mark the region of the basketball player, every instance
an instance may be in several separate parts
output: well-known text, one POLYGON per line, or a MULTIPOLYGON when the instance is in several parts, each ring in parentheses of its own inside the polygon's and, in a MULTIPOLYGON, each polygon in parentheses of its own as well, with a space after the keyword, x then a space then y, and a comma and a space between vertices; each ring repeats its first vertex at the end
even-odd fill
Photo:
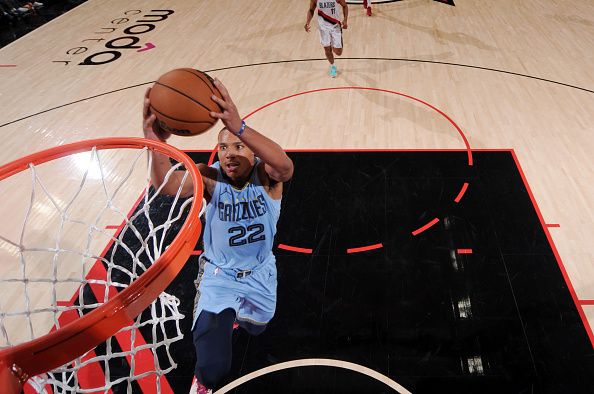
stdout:
POLYGON ((366 9, 367 16, 372 16, 371 1, 372 0, 363 0, 363 5, 364 9, 366 9))
POLYGON ((342 30, 348 27, 347 21, 348 17, 348 7, 345 0, 318 0, 316 5, 316 0, 310 0, 310 7, 308 11, 305 27, 306 32, 310 32, 310 24, 317 6, 318 20, 318 24, 320 35, 320 39, 321 43, 324 48, 326 57, 330 64, 329 75, 333 78, 337 76, 337 68, 334 62, 334 54, 340 56, 343 51, 343 43, 342 30), (339 4, 342 8, 344 17, 341 22, 340 10, 338 7, 339 4))
MULTIPOLYGON (((215 79, 214 83, 221 93, 223 99, 212 96, 222 109, 221 113, 210 112, 210 116, 222 120, 225 127, 218 134, 218 161, 211 166, 201 163, 197 165, 203 179, 205 197, 208 202, 203 236, 204 251, 200 258, 192 331, 197 359, 195 374, 200 384, 195 392, 207 393, 216 388, 231 368, 232 336, 234 322, 254 336, 262 333, 275 313, 277 283, 275 257, 271 251, 280 213, 283 183, 293 176, 293 163, 278 144, 246 125, 223 84, 215 79)), ((146 138, 164 141, 170 136, 159 130, 149 106, 149 89, 145 94, 143 130, 146 138)), ((152 164, 153 187, 160 187, 171 166, 168 157, 155 152, 152 164)), ((175 172, 163 189, 165 194, 175 195, 182 179, 182 172, 175 172)), ((192 184, 183 184, 182 196, 192 195, 192 184)))

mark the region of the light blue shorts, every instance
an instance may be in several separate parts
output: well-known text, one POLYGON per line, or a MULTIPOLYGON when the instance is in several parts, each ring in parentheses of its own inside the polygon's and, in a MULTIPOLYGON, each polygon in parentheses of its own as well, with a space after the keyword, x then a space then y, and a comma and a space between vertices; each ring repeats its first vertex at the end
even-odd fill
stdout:
POLYGON ((218 313, 229 308, 235 309, 237 320, 259 325, 265 325, 273 318, 276 306, 277 273, 275 259, 271 258, 258 266, 248 274, 237 269, 224 269, 217 266, 202 256, 198 259, 200 266, 197 280, 195 281, 197 292, 194 307, 192 330, 201 311, 205 310, 214 313, 218 313))

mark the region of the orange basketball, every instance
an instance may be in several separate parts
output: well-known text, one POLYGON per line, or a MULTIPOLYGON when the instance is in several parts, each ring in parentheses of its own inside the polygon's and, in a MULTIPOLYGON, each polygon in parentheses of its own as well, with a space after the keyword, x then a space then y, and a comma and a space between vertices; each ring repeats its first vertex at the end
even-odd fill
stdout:
POLYGON ((190 136, 203 133, 210 129, 218 120, 210 116, 210 111, 222 112, 221 107, 210 98, 214 94, 221 99, 221 94, 213 83, 213 79, 205 73, 189 68, 182 68, 170 71, 161 76, 155 83, 150 92, 150 101, 151 111, 156 115, 159 126, 163 129, 180 136, 190 136))

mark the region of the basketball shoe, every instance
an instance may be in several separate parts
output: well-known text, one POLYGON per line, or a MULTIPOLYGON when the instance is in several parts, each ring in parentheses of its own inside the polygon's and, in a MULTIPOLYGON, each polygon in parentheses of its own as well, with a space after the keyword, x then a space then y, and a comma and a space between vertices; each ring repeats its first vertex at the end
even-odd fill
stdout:
POLYGON ((363 0, 363 5, 364 9, 366 9, 367 16, 372 16, 371 3, 371 1, 365 0, 363 0))
POLYGON ((333 78, 335 78, 337 75, 337 69, 336 65, 332 64, 331 66, 330 64, 329 75, 333 78))
POLYGON ((190 389, 189 394, 212 394, 213 392, 212 390, 208 389, 204 386, 194 377, 194 379, 192 385, 190 389))

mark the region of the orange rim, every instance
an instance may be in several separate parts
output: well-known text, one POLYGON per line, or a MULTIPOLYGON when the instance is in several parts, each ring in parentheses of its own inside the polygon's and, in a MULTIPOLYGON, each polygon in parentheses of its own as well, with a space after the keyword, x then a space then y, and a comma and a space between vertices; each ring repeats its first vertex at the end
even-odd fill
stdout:
POLYGON ((156 262, 142 275, 128 287, 106 303, 89 313, 55 331, 25 343, 6 349, 0 350, 0 386, 15 381, 25 382, 28 376, 34 376, 61 366, 78 357, 113 335, 122 328, 133 323, 133 319, 152 303, 181 270, 194 248, 202 229, 199 213, 203 195, 203 183, 200 173, 191 158, 181 151, 165 143, 141 138, 107 138, 77 142, 53 148, 24 157, 0 167, 0 181, 29 168, 29 164, 37 165, 73 154, 88 151, 95 147, 100 150, 125 148, 134 149, 148 148, 153 151, 165 154, 184 165, 191 175, 193 182, 194 199, 186 220, 176 237, 156 262), (17 377, 7 370, 15 364, 23 373, 17 377))

